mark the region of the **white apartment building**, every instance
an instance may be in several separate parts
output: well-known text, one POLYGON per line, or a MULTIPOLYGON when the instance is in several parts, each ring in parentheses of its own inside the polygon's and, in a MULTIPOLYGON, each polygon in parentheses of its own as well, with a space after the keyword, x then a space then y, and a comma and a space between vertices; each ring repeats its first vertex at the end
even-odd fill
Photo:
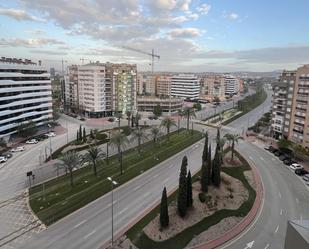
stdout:
POLYGON ((171 95, 174 97, 179 97, 185 99, 187 98, 192 99, 197 99, 199 96, 200 88, 200 84, 197 77, 195 75, 189 74, 178 74, 180 75, 175 75, 172 77, 171 84, 171 95))
POLYGON ((236 77, 229 75, 225 75, 224 78, 225 90, 225 94, 226 96, 230 96, 238 94, 240 89, 240 85, 239 81, 236 77))
POLYGON ((0 137, 8 139, 10 135, 16 133, 16 128, 22 123, 33 121, 38 126, 45 124, 48 120, 52 118, 52 107, 51 86, 50 75, 45 68, 40 65, 35 64, 29 60, 14 59, 2 57, 0 60, 0 137))
POLYGON ((79 109, 83 111, 86 116, 94 118, 109 116, 111 115, 112 107, 112 95, 111 76, 108 72, 106 64, 97 62, 95 63, 91 63, 78 67, 78 97, 79 109))

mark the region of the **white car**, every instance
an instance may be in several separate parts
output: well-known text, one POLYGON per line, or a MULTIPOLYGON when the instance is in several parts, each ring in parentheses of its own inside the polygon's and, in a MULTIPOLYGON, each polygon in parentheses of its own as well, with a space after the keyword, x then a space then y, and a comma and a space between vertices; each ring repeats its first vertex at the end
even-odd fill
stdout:
POLYGON ((50 132, 45 135, 48 137, 55 137, 57 135, 53 132, 50 132))
POLYGON ((34 139, 29 139, 31 140, 27 140, 26 143, 27 144, 37 144, 38 142, 38 140, 34 139))
POLYGON ((7 161, 7 158, 3 156, 0 156, 0 163, 3 163, 7 161))
POLYGON ((297 163, 292 163, 294 164, 290 165, 290 168, 295 171, 297 169, 303 169, 303 165, 302 167, 301 165, 297 163))
POLYGON ((13 152, 20 152, 25 150, 24 146, 20 146, 15 148, 14 148, 10 151, 13 152))

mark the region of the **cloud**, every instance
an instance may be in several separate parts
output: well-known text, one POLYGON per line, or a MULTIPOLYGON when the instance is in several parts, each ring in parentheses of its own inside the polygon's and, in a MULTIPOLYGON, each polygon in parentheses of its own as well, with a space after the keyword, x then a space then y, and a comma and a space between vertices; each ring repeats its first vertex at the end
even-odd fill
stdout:
POLYGON ((206 3, 202 4, 201 6, 197 7, 197 11, 201 14, 203 15, 207 15, 211 8, 211 5, 210 5, 206 3))
POLYGON ((238 20, 240 18, 238 14, 233 12, 227 14, 225 13, 224 12, 223 17, 228 19, 231 20, 238 20))
POLYGON ((24 32, 31 34, 32 35, 38 35, 43 34, 46 32, 44 30, 40 29, 35 29, 33 30, 28 30, 24 32))
POLYGON ((33 47, 47 45, 61 45, 65 44, 64 42, 54 39, 49 38, 35 39, 18 39, 20 38, 12 39, 6 39, 2 38, 1 40, 0 38, 0 46, 9 47, 33 47))
POLYGON ((184 38, 189 38, 196 37, 201 35, 201 31, 199 29, 195 28, 176 28, 178 29, 173 29, 169 31, 169 35, 173 38, 179 37, 184 38))
POLYGON ((44 50, 30 50, 30 52, 36 54, 51 55, 58 55, 56 56, 62 55, 66 55, 69 53, 60 51, 44 50))
POLYGON ((27 14, 24 10, 12 9, 10 9, 0 8, 0 15, 5 15, 15 19, 19 21, 29 21, 42 22, 46 22, 46 20, 38 17, 27 14))

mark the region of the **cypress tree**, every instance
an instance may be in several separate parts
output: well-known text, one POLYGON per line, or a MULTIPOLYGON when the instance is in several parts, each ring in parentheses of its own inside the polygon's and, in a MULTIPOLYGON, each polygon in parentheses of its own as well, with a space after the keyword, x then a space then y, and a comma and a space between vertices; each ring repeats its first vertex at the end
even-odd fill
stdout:
POLYGON ((187 158, 188 157, 184 156, 182 162, 179 179, 179 189, 178 193, 177 204, 178 212, 181 217, 183 217, 186 215, 187 209, 187 178, 186 180, 187 172, 187 158))
POLYGON ((161 200, 160 211, 160 222, 161 228, 164 228, 168 226, 169 224, 169 219, 168 208, 167 197, 166 188, 164 187, 162 194, 161 200))
POLYGON ((192 207, 193 203, 192 190, 192 181, 191 174, 190 170, 189 170, 187 178, 187 207, 192 207))
POLYGON ((213 171, 212 178, 213 184, 217 187, 219 187, 221 182, 220 174, 221 168, 221 162, 220 155, 219 146, 217 146, 214 159, 213 161, 213 165, 212 169, 213 171))
POLYGON ((207 162, 208 156, 208 134, 206 131, 205 136, 205 140, 203 152, 202 158, 202 162, 205 163, 207 162))
POLYGON ((211 143, 209 146, 208 156, 207 165, 207 177, 208 179, 207 182, 209 186, 211 183, 211 174, 212 170, 211 172, 212 167, 211 154, 211 143))
POLYGON ((83 131, 83 142, 86 142, 86 131, 84 126, 83 131))
POLYGON ((79 141, 79 131, 77 130, 76 142, 77 141, 79 141))
POLYGON ((80 124, 79 131, 79 140, 82 141, 82 128, 80 124))
POLYGON ((92 139, 94 139, 93 132, 91 128, 90 133, 91 140, 92 139))
POLYGON ((208 169, 208 165, 204 162, 202 163, 201 174, 201 188, 202 192, 208 192, 208 174, 207 176, 208 169))

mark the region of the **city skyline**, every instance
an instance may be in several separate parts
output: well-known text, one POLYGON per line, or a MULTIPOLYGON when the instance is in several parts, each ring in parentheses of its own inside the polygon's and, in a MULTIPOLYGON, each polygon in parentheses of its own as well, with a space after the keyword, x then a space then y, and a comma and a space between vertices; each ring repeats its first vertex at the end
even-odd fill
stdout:
POLYGON ((214 71, 219 72, 248 71, 270 71, 286 69, 292 69, 308 62, 309 52, 309 35, 302 31, 309 23, 303 16, 308 8, 309 3, 303 0, 298 1, 297 5, 291 0, 283 2, 276 1, 268 2, 264 0, 259 2, 229 1, 170 0, 150 1, 126 0, 120 1, 75 1, 73 5, 64 0, 54 1, 4 1, 0 2, 0 18, 2 32, 0 38, 0 45, 1 55, 11 57, 41 59, 50 66, 60 67, 60 60, 68 61, 68 64, 81 64, 80 58, 85 58, 85 62, 98 60, 103 61, 136 63, 139 71, 150 70, 150 60, 148 56, 121 48, 126 46, 150 52, 152 48, 161 56, 160 60, 155 59, 155 70, 159 71, 192 72, 214 71))

